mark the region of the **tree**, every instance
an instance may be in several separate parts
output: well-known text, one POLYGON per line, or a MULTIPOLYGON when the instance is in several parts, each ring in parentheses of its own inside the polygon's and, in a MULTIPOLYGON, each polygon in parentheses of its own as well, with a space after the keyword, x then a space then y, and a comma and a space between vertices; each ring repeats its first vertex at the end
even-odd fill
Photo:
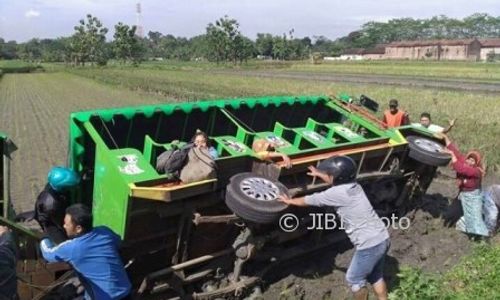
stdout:
POLYGON ((136 26, 130 27, 120 22, 115 26, 114 40, 112 46, 112 50, 115 58, 121 61, 122 63, 131 62, 136 65, 141 61, 143 52, 139 38, 135 35, 136 30, 136 26))
POLYGON ((61 62, 65 61, 65 53, 71 39, 67 37, 61 37, 56 39, 44 39, 40 41, 42 48, 42 60, 46 62, 61 62))
POLYGON ((289 53, 288 42, 286 34, 283 34, 283 36, 275 36, 273 42, 273 48, 272 52, 273 54, 273 58, 279 59, 280 60, 284 60, 288 58, 289 53))
POLYGON ((149 57, 157 58, 158 57, 163 57, 164 55, 163 50, 161 47, 161 42, 163 38, 163 36, 160 32, 154 31, 156 32, 150 31, 149 31, 146 39, 147 39, 147 53, 149 57))
POLYGON ((255 44, 256 44, 256 49, 259 54, 265 56, 272 56, 273 52, 273 44, 274 40, 272 35, 268 33, 264 34, 265 33, 259 33, 258 32, 257 37, 255 44))
POLYGON ((42 56, 42 52, 40 40, 35 38, 36 39, 32 39, 25 43, 19 45, 19 49, 18 54, 20 58, 26 61, 31 62, 38 62, 41 60, 42 56))
POLYGON ((208 55, 209 51, 208 40, 206 35, 199 35, 192 38, 188 41, 189 46, 191 55, 191 58, 198 59, 204 58, 208 58, 209 54, 208 55))
POLYGON ((214 23, 209 23, 206 29, 206 33, 209 53, 207 58, 210 60, 214 60, 218 63, 222 62, 227 60, 230 40, 229 39, 229 35, 225 32, 229 27, 234 29, 234 25, 236 22, 236 20, 229 20, 227 16, 223 17, 225 18, 221 18, 214 23))
POLYGON ((248 58, 249 53, 253 53, 253 42, 241 34, 239 30, 239 24, 235 19, 231 19, 227 16, 225 16, 214 23, 209 23, 206 29, 206 38, 208 49, 207 58, 218 63, 225 61, 230 61, 234 64, 240 63, 248 58))
POLYGON ((0 58, 3 59, 14 59, 18 58, 17 49, 18 51, 18 45, 15 41, 11 41, 5 42, 4 39, 0 38, 0 58))
POLYGON ((85 62, 97 63, 98 65, 102 65, 106 64, 108 59, 105 44, 105 36, 108 31, 108 29, 103 26, 100 20, 88 13, 87 18, 87 22, 83 19, 80 20, 78 25, 74 27, 75 31, 76 31, 71 38, 69 46, 70 56, 75 65, 85 65, 85 62))

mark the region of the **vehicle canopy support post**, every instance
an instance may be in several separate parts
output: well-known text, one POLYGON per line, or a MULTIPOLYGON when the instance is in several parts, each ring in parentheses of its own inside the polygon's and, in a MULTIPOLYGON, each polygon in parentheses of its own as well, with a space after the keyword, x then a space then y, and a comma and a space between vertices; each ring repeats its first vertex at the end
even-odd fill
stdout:
POLYGON ((364 162, 365 157, 366 153, 367 152, 363 152, 360 160, 358 164, 358 170, 357 168, 356 178, 360 173, 361 169, 364 162))
POLYGON ((158 119, 157 125, 155 131, 154 137, 154 141, 158 141, 159 133, 160 135, 161 126, 163 119, 163 117, 165 113, 161 111, 160 114, 159 121, 158 119))
POLYGON ((2 198, 3 196, 3 210, 2 215, 7 221, 11 211, 9 185, 10 187, 10 161, 12 153, 17 150, 17 146, 8 138, 1 141, 3 143, 2 147, 3 151, 0 155, 2 155, 3 161, 3 193, 2 198))
POLYGON ((191 231, 192 226, 193 212, 183 214, 180 218, 176 246, 176 251, 172 259, 172 264, 177 264, 183 262, 187 259, 187 251, 189 238, 191 231))
POLYGON ((7 219, 8 219, 10 203, 8 185, 9 187, 9 158, 6 153, 2 153, 3 159, 3 182, 4 186, 3 193, 3 217, 7 219))
POLYGON ((382 163, 379 168, 379 172, 380 172, 384 169, 383 168, 387 162, 389 158, 392 153, 394 148, 392 146, 386 155, 382 163))

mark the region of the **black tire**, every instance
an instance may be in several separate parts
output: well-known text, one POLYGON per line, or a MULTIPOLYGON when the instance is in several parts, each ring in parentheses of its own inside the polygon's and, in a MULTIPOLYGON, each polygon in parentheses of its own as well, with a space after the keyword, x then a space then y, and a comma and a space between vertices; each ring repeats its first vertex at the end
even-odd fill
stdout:
POLYGON ((285 203, 280 202, 275 199, 278 194, 288 194, 287 188, 282 184, 252 173, 242 173, 234 175, 231 179, 226 189, 225 203, 231 211, 243 219, 249 221, 260 224, 266 224, 271 223, 277 219, 288 207, 285 203), (262 188, 256 192, 252 189, 256 185, 262 188))
POLYGON ((448 165, 451 159, 451 155, 447 153, 439 152, 445 147, 437 142, 428 138, 417 136, 409 136, 406 138, 409 144, 409 157, 417 161, 427 165, 434 166, 444 166, 448 165))

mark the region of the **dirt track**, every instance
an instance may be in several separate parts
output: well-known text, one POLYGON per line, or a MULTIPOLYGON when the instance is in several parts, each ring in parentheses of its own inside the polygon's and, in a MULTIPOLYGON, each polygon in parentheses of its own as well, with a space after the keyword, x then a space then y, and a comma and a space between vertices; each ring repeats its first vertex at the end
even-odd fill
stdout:
POLYGON ((400 76, 365 74, 343 74, 284 71, 218 71, 214 73, 225 74, 229 74, 241 76, 249 76, 271 78, 276 78, 300 80, 340 82, 363 84, 392 85, 401 86, 430 88, 448 90, 476 92, 496 94, 500 94, 500 84, 494 83, 452 79, 440 79, 420 77, 400 76))

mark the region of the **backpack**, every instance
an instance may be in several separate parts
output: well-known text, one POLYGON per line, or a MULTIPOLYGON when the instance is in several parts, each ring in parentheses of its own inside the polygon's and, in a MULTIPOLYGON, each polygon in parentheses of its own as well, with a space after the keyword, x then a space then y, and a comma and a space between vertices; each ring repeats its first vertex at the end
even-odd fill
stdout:
POLYGON ((194 147, 189 150, 188 155, 188 160, 186 165, 182 169, 180 173, 180 178, 183 183, 188 183, 211 179, 216 177, 216 165, 214 160, 210 154, 208 148, 200 148, 194 147))
POLYGON ((156 166, 156 170, 160 173, 175 174, 183 168, 186 163, 189 151, 193 147, 193 143, 189 143, 179 148, 179 147, 173 145, 171 150, 164 151, 157 159, 156 166))

